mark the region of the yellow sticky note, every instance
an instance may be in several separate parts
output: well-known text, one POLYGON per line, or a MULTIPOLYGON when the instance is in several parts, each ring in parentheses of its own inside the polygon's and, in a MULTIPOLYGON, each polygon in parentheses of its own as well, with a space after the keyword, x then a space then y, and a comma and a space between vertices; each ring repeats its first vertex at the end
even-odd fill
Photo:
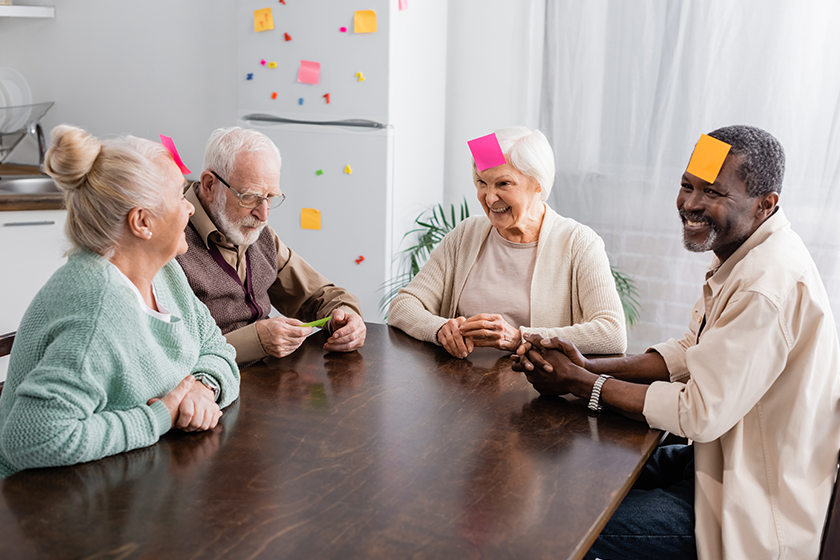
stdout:
POLYGON ((689 173, 709 183, 714 183, 721 169, 725 159, 731 147, 730 145, 707 135, 702 134, 696 145, 686 170, 689 173))
POLYGON ((377 31, 377 19, 375 11, 371 10, 354 11, 354 33, 372 33, 377 31))
POLYGON ((344 172, 347 174, 352 174, 352 170, 350 166, 348 165, 345 166, 344 172))
POLYGON ((302 208, 301 215, 301 225, 302 229, 321 230, 321 214, 319 210, 311 208, 302 208))
POLYGON ((266 8, 254 11, 254 31, 257 32, 274 29, 273 16, 271 8, 266 8))

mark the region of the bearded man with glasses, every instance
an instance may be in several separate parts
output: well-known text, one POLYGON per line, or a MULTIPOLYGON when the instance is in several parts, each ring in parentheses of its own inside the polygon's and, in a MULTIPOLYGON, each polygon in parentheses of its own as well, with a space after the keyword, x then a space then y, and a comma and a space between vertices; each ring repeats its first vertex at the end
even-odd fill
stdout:
POLYGON ((326 351, 349 352, 363 346, 366 333, 358 299, 320 274, 301 257, 288 248, 267 224, 270 209, 278 207, 286 199, 279 187, 281 159, 278 149, 268 137, 257 131, 235 127, 218 129, 212 133, 205 147, 204 167, 199 180, 187 188, 186 197, 196 208, 186 229, 189 251, 177 257, 196 296, 207 306, 227 340, 237 351, 237 363, 244 365, 268 356, 283 357, 296 350, 313 330, 302 323, 333 316, 326 327, 332 334, 324 346, 326 351), (283 316, 268 318, 271 306, 277 309, 283 316))

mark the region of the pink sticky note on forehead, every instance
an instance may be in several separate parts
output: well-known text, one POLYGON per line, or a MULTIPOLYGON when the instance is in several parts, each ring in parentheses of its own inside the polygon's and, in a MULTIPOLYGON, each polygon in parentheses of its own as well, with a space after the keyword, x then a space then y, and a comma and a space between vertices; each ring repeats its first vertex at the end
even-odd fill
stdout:
POLYGON ((173 140, 169 137, 159 134, 161 142, 166 149, 171 153, 176 164, 182 172, 182 173, 186 175, 192 172, 186 167, 181 158, 174 144, 173 140))
POLYGON ((321 63, 312 61, 301 60, 297 81, 301 83, 318 84, 319 80, 321 63))
POLYGON ((480 137, 467 142, 471 151, 477 167, 478 171, 482 171, 486 169, 506 164, 504 155, 496 137, 495 132, 486 136, 480 137))

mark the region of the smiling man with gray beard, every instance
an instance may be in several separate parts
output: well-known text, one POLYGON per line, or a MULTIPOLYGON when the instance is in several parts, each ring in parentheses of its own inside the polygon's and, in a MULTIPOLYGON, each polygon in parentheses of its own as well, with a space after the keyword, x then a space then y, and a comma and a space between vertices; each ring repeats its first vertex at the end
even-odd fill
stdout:
POLYGON ((332 316, 326 327, 332 334, 324 346, 326 351, 349 352, 363 346, 366 332, 357 297, 329 281, 283 243, 266 223, 271 208, 277 208, 285 198, 279 187, 281 156, 272 141, 260 132, 234 127, 213 131, 205 148, 204 168, 198 181, 188 187, 184 195, 196 208, 186 229, 186 236, 189 248, 178 260, 198 298, 207 306, 227 340, 237 351, 237 361, 241 366, 269 356, 282 357, 296 350, 313 330, 302 323, 332 316), (284 316, 268 318, 272 306, 284 316))
POLYGON ((694 441, 692 445, 659 447, 585 558, 773 559, 817 559, 840 450, 840 348, 829 299, 813 259, 778 204, 786 162, 781 145, 771 134, 751 126, 730 126, 701 137, 681 181, 676 205, 683 224, 684 246, 689 250, 715 252, 684 337, 653 346, 644 354, 622 358, 586 359, 571 342, 527 338, 534 347, 513 368, 524 373, 542 395, 572 394, 588 400, 591 411, 608 408, 694 441))

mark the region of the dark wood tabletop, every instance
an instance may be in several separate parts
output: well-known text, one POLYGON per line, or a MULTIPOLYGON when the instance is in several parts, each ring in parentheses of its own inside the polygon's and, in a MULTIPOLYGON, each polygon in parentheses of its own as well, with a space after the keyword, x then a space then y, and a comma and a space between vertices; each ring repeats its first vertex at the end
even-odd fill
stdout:
POLYGON ((366 345, 359 353, 329 355, 323 351, 324 333, 314 335, 291 356, 244 369, 240 399, 225 411, 219 430, 198 434, 171 432, 154 446, 71 467, 22 471, 2 481, 0 499, 0 558, 177 559, 306 559, 429 558, 550 559, 581 558, 626 492, 663 434, 612 412, 590 414, 580 399, 539 397, 521 374, 512 371, 508 353, 481 348, 464 360, 452 359, 443 349, 414 340, 393 328, 369 323, 366 345))

